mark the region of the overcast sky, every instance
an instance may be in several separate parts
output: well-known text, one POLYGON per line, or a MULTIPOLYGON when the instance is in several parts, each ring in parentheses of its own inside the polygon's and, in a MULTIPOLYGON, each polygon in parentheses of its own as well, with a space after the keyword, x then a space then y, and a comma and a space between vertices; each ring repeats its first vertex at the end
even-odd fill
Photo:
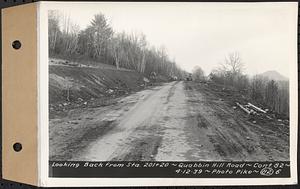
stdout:
POLYGON ((193 67, 197 65, 201 67, 207 74, 221 62, 228 53, 237 51, 239 52, 245 65, 245 73, 252 75, 270 70, 275 70, 288 77, 289 73, 289 66, 292 62, 292 56, 295 56, 294 49, 296 46, 296 29, 297 5, 294 3, 243 3, 151 3, 68 3, 67 6, 59 5, 54 7, 71 16, 72 21, 79 25, 83 29, 88 25, 95 14, 100 12, 105 14, 115 31, 136 32, 143 32, 146 36, 151 45, 158 47, 163 46, 166 48, 171 60, 175 59, 178 65, 187 71, 191 71, 193 67))

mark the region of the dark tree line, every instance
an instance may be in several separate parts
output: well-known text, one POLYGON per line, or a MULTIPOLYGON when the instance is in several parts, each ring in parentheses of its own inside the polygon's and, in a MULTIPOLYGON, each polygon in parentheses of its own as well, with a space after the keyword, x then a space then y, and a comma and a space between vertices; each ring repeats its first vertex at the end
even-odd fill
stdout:
POLYGON ((278 113, 283 114, 287 116, 289 115, 289 82, 287 81, 276 81, 257 75, 250 80, 250 96, 257 101, 268 106, 270 109, 278 113))
POLYGON ((100 13, 94 16, 87 28, 80 30, 78 26, 72 22, 70 18, 57 11, 49 11, 48 23, 49 31, 49 52, 50 56, 60 55, 66 58, 71 57, 84 57, 99 62, 116 66, 117 69, 122 68, 135 70, 147 76, 154 72, 159 75, 163 75, 169 77, 175 77, 182 78, 183 72, 177 65, 175 61, 171 61, 164 48, 159 48, 151 47, 147 41, 145 35, 141 33, 134 33, 128 34, 124 32, 121 33, 115 32, 104 15, 100 13))

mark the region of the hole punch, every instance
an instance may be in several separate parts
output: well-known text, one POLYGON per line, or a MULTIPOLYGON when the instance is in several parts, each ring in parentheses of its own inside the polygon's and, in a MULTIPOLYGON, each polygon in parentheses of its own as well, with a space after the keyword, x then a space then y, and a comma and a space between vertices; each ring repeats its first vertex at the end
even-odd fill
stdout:
POLYGON ((17 142, 18 143, 14 143, 13 147, 14 151, 19 152, 22 150, 22 144, 17 142))
POLYGON ((16 50, 21 48, 21 42, 19 40, 15 40, 14 42, 13 40, 12 46, 15 50, 16 48, 16 50))

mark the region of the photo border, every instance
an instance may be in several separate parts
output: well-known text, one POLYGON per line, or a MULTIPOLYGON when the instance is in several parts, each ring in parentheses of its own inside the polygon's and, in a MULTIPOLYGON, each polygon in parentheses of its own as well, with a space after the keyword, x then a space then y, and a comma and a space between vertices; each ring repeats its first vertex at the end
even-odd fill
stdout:
MULTIPOLYGON (((94 4, 109 3, 124 3, 122 2, 39 2, 38 21, 38 45, 39 53, 38 51, 39 72, 38 79, 39 93, 38 99, 39 103, 39 128, 39 137, 40 141, 39 146, 39 177, 40 179, 39 184, 43 186, 115 186, 199 186, 242 185, 272 185, 293 184, 297 183, 297 153, 298 119, 298 88, 297 58, 298 53, 297 38, 297 31, 295 34, 295 45, 294 52, 297 57, 293 57, 293 63, 290 64, 290 90, 290 154, 291 174, 291 178, 256 178, 238 179, 202 178, 123 178, 53 178, 49 178, 49 170, 48 166, 49 160, 49 144, 48 121, 48 109, 48 21, 48 10, 55 9, 55 7, 69 6, 72 4, 86 4, 90 3, 94 4)), ((260 2, 260 4, 268 5, 271 2, 260 2)), ((292 4, 297 4, 294 2, 289 2, 292 4)), ((167 2, 158 2, 162 4, 167 2)), ((297 23, 295 27, 299 27, 297 23)), ((297 7, 296 14, 298 10, 298 5, 297 7)))

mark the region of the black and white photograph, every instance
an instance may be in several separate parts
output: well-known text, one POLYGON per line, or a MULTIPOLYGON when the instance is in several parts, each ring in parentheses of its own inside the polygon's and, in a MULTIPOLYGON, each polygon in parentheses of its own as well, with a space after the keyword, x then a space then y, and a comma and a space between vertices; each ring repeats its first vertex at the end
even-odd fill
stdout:
POLYGON ((143 161, 160 162, 164 161, 197 162, 213 161, 240 162, 290 161, 290 136, 291 132, 290 119, 290 76, 295 54, 294 20, 288 4, 276 4, 226 3, 109 3, 97 4, 90 3, 89 6, 71 6, 48 10, 48 14, 49 132, 49 161, 111 161, 115 162, 134 161, 143 161))

